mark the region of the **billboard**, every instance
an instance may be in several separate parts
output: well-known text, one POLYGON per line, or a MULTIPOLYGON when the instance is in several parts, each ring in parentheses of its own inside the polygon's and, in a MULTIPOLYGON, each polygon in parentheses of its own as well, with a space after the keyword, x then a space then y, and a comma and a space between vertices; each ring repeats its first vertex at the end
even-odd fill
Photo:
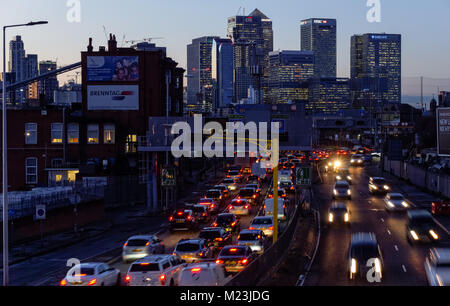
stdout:
POLYGON ((88 110, 139 110, 139 85, 91 85, 87 87, 87 94, 88 110))
POLYGON ((87 56, 87 79, 89 82, 106 81, 128 82, 131 81, 139 81, 139 56, 87 56))
POLYGON ((438 156, 450 156, 450 108, 437 108, 437 138, 438 156))

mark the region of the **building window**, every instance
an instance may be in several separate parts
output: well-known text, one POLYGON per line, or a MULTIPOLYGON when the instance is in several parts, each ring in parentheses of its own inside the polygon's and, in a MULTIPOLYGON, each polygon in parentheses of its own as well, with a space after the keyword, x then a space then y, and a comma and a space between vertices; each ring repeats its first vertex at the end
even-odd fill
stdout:
POLYGON ((38 181, 37 175, 38 169, 38 159, 33 157, 34 158, 27 158, 26 161, 25 166, 26 164, 26 184, 31 184, 36 185, 38 181))
POLYGON ((61 123, 52 123, 51 126, 51 143, 54 144, 62 144, 63 140, 63 124, 61 123))
POLYGON ((79 142, 79 124, 75 123, 71 123, 67 125, 68 135, 68 143, 71 144, 78 144, 79 142))
POLYGON ((62 168, 63 166, 63 159, 52 159, 51 164, 52 168, 62 168))
POLYGON ((87 139, 89 144, 98 144, 99 142, 99 125, 97 124, 89 124, 87 127, 87 139))
POLYGON ((37 124, 35 123, 26 123, 25 126, 25 144, 37 144, 37 124))
POLYGON ((105 124, 104 127, 104 143, 107 144, 114 144, 115 142, 115 125, 113 124, 105 124))
POLYGON ((126 153, 136 153, 137 151, 137 135, 129 135, 127 136, 126 145, 126 153))

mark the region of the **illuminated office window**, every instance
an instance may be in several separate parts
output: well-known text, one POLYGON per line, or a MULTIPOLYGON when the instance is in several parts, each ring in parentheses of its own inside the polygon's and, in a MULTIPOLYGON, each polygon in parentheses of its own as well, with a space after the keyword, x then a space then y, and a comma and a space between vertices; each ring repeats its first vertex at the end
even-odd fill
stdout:
POLYGON ((107 144, 114 144, 115 142, 115 125, 113 124, 105 124, 104 127, 104 143, 107 144))
POLYGON ((52 123, 51 126, 51 143, 54 144, 61 144, 63 141, 63 124, 61 123, 52 123))
POLYGON ((71 144, 78 144, 79 142, 79 125, 76 123, 71 123, 67 125, 68 135, 68 143, 71 144))
POLYGON ((89 124, 87 127, 87 140, 88 144, 98 144, 99 142, 99 125, 97 124, 89 124))
POLYGON ((137 135, 129 135, 127 136, 126 145, 126 153, 136 153, 137 151, 137 135))
POLYGON ((25 126, 25 144, 37 144, 37 124, 35 123, 26 123, 25 126))

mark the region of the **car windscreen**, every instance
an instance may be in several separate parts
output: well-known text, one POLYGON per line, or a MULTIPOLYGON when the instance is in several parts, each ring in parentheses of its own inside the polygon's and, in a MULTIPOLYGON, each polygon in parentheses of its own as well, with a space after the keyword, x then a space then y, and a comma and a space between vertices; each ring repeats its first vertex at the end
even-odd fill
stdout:
POLYGON ((336 184, 336 188, 345 189, 343 188, 347 188, 350 187, 346 184, 336 184))
POLYGON ((409 223, 412 226, 422 226, 426 225, 431 226, 435 225, 435 224, 434 220, 430 217, 423 216, 425 217, 416 217, 411 219, 409 223))
POLYGON ((155 263, 142 263, 144 264, 134 263, 130 268, 130 272, 148 272, 159 271, 159 264, 155 263))
POLYGON ((331 211, 332 210, 334 212, 345 212, 348 210, 344 207, 332 207, 331 211))
POLYGON ((221 238, 220 231, 215 231, 209 230, 207 231, 203 231, 199 234, 199 238, 211 240, 212 239, 221 238))
POLYGON ((390 198, 391 200, 398 201, 404 200, 404 197, 402 196, 397 195, 393 196, 391 194, 390 198))
POLYGON ((234 201, 230 204, 233 206, 240 206, 238 207, 242 206, 245 206, 246 204, 246 202, 241 200, 242 201, 235 200, 237 201, 234 201))
POLYGON ((253 241, 258 240, 258 234, 254 233, 242 233, 244 234, 240 234, 239 240, 242 241, 253 241))
POLYGON ((229 175, 234 176, 241 174, 238 172, 240 171, 231 171, 230 170, 229 175))
POLYGON ((142 239, 132 239, 128 241, 127 246, 133 247, 140 246, 145 246, 148 242, 148 240, 142 239))
POLYGON ((239 196, 244 197, 252 197, 254 193, 252 189, 241 189, 239 193, 239 196))
POLYGON ((176 248, 176 251, 187 252, 193 252, 199 250, 199 244, 195 243, 180 243, 182 244, 178 244, 176 248))
POLYGON ((270 218, 256 218, 258 219, 254 219, 252 223, 254 225, 268 225, 272 224, 272 219, 270 218))
POLYGON ((82 267, 81 266, 80 273, 81 275, 85 275, 90 276, 95 274, 95 270, 94 268, 82 267))
POLYGON ((219 217, 218 215, 216 222, 220 224, 228 224, 234 221, 234 219, 233 215, 220 215, 219 217))
POLYGON ((232 179, 225 179, 223 182, 223 183, 228 184, 233 184, 234 182, 234 180, 232 179))
POLYGON ((244 256, 245 254, 245 248, 226 248, 228 249, 223 249, 220 254, 222 256, 244 256))
POLYGON ((216 198, 220 196, 220 191, 209 191, 206 196, 210 198, 216 198))
POLYGON ((201 207, 192 207, 192 211, 195 213, 203 213, 205 212, 205 208, 203 206, 201 207))
POLYGON ((375 182, 373 183, 379 185, 383 185, 387 182, 383 179, 376 179, 372 181, 375 182))
POLYGON ((362 245, 354 246, 351 251, 351 257, 354 258, 364 264, 370 259, 375 258, 379 258, 379 254, 378 249, 375 245, 369 244, 371 245, 362 245))

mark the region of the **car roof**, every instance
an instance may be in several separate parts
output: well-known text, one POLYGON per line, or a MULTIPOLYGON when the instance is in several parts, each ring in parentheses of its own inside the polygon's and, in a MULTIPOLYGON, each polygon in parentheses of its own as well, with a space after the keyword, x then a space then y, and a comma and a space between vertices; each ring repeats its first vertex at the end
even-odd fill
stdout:
POLYGON ((143 258, 139 259, 134 262, 134 264, 139 264, 144 262, 157 263, 162 262, 160 261, 165 260, 170 258, 174 255, 166 254, 163 254, 159 255, 153 255, 147 256, 143 258))
POLYGON ((143 239, 143 240, 147 239, 151 239, 156 236, 152 235, 136 235, 134 236, 133 236, 129 238, 128 239, 128 240, 139 239, 143 239))
POLYGON ((233 202, 247 202, 247 199, 243 198, 236 198, 231 201, 233 202))
POLYGON ((206 192, 220 192, 220 190, 216 189, 210 189, 206 192))
POLYGON ((261 219, 268 219, 273 220, 273 217, 271 216, 258 216, 256 217, 252 220, 261 219))
POLYGON ((248 247, 249 246, 235 245, 226 245, 228 246, 224 246, 223 249, 230 249, 234 248, 247 249, 248 247))
POLYGON ((198 201, 199 202, 205 201, 209 201, 213 202, 215 200, 211 198, 203 198, 198 201))
POLYGON ((410 219, 413 218, 417 218, 426 217, 431 218, 432 216, 429 212, 423 209, 420 209, 416 210, 409 210, 408 212, 408 216, 410 219))
POLYGON ((385 178, 383 177, 372 177, 369 179, 376 180, 385 180, 385 178))
POLYGON ((104 263, 95 262, 91 262, 89 263, 82 263, 79 265, 77 266, 84 268, 94 268, 94 269, 100 265, 104 263))
POLYGON ((234 214, 228 213, 221 213, 223 214, 218 214, 217 217, 222 216, 234 216, 234 214))
POLYGON ((350 184, 346 181, 342 180, 338 181, 334 184, 337 185, 348 185, 350 184))
POLYGON ((239 234, 239 235, 244 234, 259 234, 263 232, 260 230, 253 230, 246 229, 242 230, 239 234))
POLYGON ((351 244, 354 245, 360 245, 365 244, 363 245, 372 244, 377 244, 377 242, 376 237, 374 233, 362 232, 358 233, 352 234, 351 244))
POLYGON ((193 205, 193 207, 198 208, 202 208, 206 209, 207 208, 203 205, 193 205))
POLYGON ((191 243, 199 243, 204 242, 204 239, 200 238, 188 238, 186 239, 181 239, 178 243, 178 244, 191 243))
POLYGON ((206 227, 201 230, 202 231, 219 231, 223 230, 222 228, 218 227, 206 227))

